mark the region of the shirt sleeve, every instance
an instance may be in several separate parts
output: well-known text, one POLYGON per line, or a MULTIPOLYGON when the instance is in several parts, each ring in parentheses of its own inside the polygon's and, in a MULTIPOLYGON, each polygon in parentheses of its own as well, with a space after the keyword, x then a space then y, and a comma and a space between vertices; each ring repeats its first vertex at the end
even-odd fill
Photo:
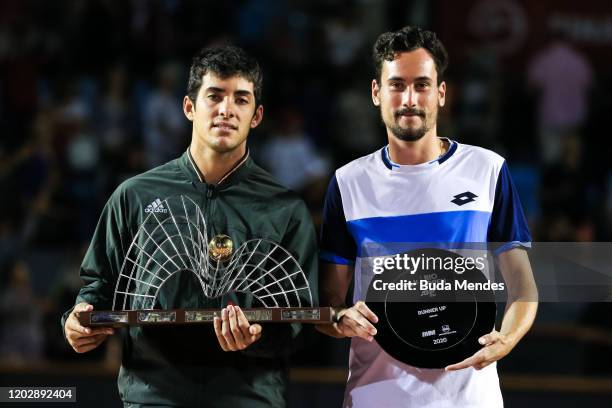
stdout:
POLYGON ((487 241, 494 244, 495 253, 498 254, 516 247, 521 247, 530 248, 532 240, 527 221, 522 208, 518 195, 517 190, 512 181, 511 175, 506 162, 504 162, 498 176, 496 187, 493 210, 489 227, 487 241))
MULTIPOLYGON (((118 190, 117 190, 106 204, 97 225, 88 249, 80 268, 80 274, 83 284, 77 296, 75 304, 85 302, 93 305, 95 310, 111 309, 112 307, 115 285, 120 272, 122 262, 125 256, 126 242, 124 235, 124 225, 118 190)), ((61 319, 61 324, 63 329, 66 320, 73 308, 65 312, 61 319)))
POLYGON ((323 219, 321 229, 320 260, 324 262, 345 265, 354 265, 357 252, 356 243, 348 229, 342 201, 341 194, 336 176, 334 175, 328 186, 323 209, 323 219))

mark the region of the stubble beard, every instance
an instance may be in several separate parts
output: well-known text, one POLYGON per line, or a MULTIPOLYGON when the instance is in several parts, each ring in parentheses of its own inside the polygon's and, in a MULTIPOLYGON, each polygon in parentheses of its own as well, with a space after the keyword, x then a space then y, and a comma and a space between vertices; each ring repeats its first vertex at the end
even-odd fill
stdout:
POLYGON ((427 132, 430 129, 424 124, 417 128, 404 128, 395 123, 394 122, 391 126, 387 125, 388 128, 395 137, 403 141, 416 141, 422 138, 427 132))
POLYGON ((381 117, 385 126, 389 129, 394 136, 400 140, 404 141, 413 142, 418 140, 425 136, 425 135, 432 127, 432 123, 435 124, 436 120, 436 112, 433 112, 429 115, 422 111, 417 112, 422 121, 421 127, 401 127, 398 122, 400 117, 405 113, 401 110, 394 113, 393 117, 394 121, 387 123, 382 115, 382 109, 381 111, 381 117))

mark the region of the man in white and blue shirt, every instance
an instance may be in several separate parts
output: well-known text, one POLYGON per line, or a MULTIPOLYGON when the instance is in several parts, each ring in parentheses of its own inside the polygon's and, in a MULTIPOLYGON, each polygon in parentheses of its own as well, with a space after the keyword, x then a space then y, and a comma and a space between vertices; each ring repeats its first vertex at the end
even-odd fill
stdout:
POLYGON ((503 403, 495 362, 509 353, 531 326, 537 309, 537 293, 525 248, 530 246, 531 236, 505 160, 494 152, 437 136, 436 125, 438 111, 445 103, 446 85, 442 78, 447 62, 446 51, 434 33, 416 28, 406 27, 398 31, 381 34, 374 47, 376 78, 372 82, 372 100, 380 108, 388 139, 388 145, 337 170, 329 185, 325 202, 321 246, 321 304, 343 307, 338 323, 318 329, 334 337, 352 337, 349 365, 349 375, 344 402, 345 407, 502 407, 503 403), (379 318, 364 304, 365 294, 361 292, 368 275, 359 269, 364 245, 392 242, 492 242, 503 243, 497 249, 498 261, 511 297, 508 301, 500 331, 494 331, 480 338, 483 348, 472 357, 442 369, 421 369, 403 363, 386 354, 376 342, 376 330, 373 325, 379 318), (354 276, 353 307, 343 306, 352 277, 354 276))

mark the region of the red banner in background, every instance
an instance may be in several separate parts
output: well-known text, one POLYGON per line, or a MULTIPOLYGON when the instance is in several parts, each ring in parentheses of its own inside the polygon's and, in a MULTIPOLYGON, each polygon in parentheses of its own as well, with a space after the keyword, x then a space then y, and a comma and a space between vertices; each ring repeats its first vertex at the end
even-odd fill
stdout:
POLYGON ((469 54, 478 49, 487 48, 500 57, 504 64, 513 69, 523 69, 534 53, 545 45, 551 29, 560 30, 576 48, 580 50, 601 74, 612 68, 612 58, 608 57, 612 49, 612 2, 604 0, 577 1, 573 0, 545 0, 529 1, 507 0, 437 0, 432 3, 431 16, 432 28, 446 45, 452 60, 451 67, 462 63, 469 54))

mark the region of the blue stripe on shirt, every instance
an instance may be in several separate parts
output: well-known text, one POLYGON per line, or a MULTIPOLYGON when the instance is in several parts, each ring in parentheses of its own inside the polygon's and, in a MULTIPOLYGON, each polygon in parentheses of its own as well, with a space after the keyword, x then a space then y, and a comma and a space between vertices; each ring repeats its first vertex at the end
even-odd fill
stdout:
POLYGON ((350 232, 357 244, 358 257, 360 256, 363 244, 374 243, 401 243, 412 242, 421 243, 486 242, 491 213, 482 211, 454 211, 452 212, 442 212, 386 217, 376 217, 353 220, 347 223, 350 232))

